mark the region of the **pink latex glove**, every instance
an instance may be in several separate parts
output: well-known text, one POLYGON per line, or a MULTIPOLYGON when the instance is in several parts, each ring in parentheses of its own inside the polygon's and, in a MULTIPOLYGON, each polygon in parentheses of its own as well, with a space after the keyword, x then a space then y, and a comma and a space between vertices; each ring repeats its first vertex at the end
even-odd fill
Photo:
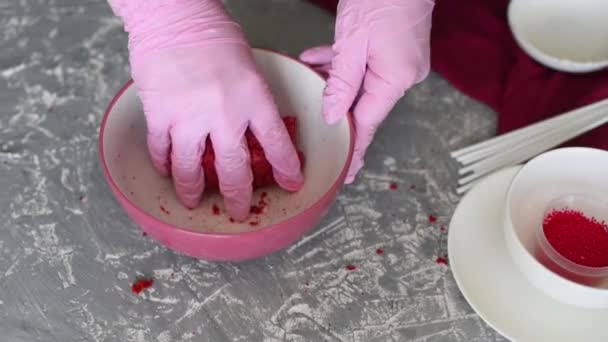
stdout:
POLYGON ((123 18, 129 37, 129 47, 132 75, 144 108, 148 129, 148 146, 153 163, 162 175, 172 175, 177 196, 184 205, 191 208, 199 205, 205 182, 201 163, 207 136, 211 138, 216 156, 215 163, 221 192, 228 212, 234 219, 243 220, 248 217, 252 198, 252 175, 249 152, 243 135, 248 127, 260 142, 273 169, 274 177, 279 185, 289 191, 298 191, 304 183, 298 156, 280 116, 268 87, 254 64, 251 50, 238 25, 228 15, 219 0, 172 0, 156 1, 134 0, 109 0, 115 13, 123 18))
POLYGON ((372 140, 377 129, 407 89, 426 78, 430 69, 430 40, 431 16, 434 5, 434 0, 341 0, 338 4, 334 46, 317 47, 304 51, 300 56, 301 60, 316 67, 320 71, 330 73, 323 101, 323 114, 326 121, 330 124, 337 122, 354 106, 353 112, 356 131, 355 150, 346 183, 351 183, 364 164, 364 155, 372 140))

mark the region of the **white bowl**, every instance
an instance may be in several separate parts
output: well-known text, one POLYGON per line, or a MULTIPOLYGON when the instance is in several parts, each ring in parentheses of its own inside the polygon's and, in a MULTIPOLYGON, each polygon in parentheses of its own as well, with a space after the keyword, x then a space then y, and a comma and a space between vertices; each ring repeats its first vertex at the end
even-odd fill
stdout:
POLYGON ((507 200, 504 221, 504 231, 509 252, 517 266, 534 286, 554 298, 568 304, 588 308, 608 308, 608 280, 593 287, 574 282, 559 275, 543 265, 537 258, 539 248, 536 236, 538 227, 542 226, 545 211, 552 200, 568 194, 581 193, 606 199, 608 192, 608 151, 587 148, 563 148, 544 153, 528 162, 519 172, 511 184, 507 194, 507 200))
POLYGON ((508 12, 508 22, 515 39, 519 45, 527 54, 538 62, 548 67, 561 71, 576 73, 592 72, 608 66, 608 45, 605 37, 608 32, 608 1, 604 0, 512 0, 509 5, 508 12))

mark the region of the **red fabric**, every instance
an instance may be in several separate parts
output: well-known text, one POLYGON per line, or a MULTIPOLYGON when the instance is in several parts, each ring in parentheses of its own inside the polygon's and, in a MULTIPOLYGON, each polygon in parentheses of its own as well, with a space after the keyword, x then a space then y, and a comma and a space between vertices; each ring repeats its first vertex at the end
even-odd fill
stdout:
MULTIPOLYGON (((251 132, 247 130, 245 135, 250 153, 251 166, 254 179, 253 184, 253 188, 259 188, 276 184, 272 171, 272 167, 266 158, 263 150, 259 142, 251 132)), ((205 185, 207 190, 216 190, 218 187, 218 177, 215 168, 215 156, 211 140, 207 138, 205 152, 202 161, 203 168, 205 175, 205 185)), ((296 144, 296 117, 284 117, 283 121, 294 145, 296 144)), ((298 150, 298 154, 303 168, 304 156, 302 152, 298 150)))
MULTIPOLYGON (((465 94, 486 104, 492 108, 499 114, 498 133, 503 133, 564 112, 608 97, 608 70, 587 74, 569 74, 551 70, 537 63, 525 54, 517 45, 509 29, 506 17, 506 12, 509 0, 437 0, 433 15, 433 26, 431 38, 431 58, 432 68, 465 94)), ((568 145, 586 146, 608 149, 608 125, 604 125, 568 143, 568 145)), ((337 0, 309 0, 335 14, 337 0)))

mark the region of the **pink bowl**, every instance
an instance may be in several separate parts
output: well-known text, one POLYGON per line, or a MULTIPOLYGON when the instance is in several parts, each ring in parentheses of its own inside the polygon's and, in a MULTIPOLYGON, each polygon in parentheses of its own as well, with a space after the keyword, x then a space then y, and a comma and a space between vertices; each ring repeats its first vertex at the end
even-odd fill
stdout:
POLYGON ((306 181, 303 189, 296 193, 289 193, 275 187, 256 191, 255 200, 259 198, 261 191, 266 192, 268 205, 264 212, 250 221, 242 223, 231 223, 223 208, 222 198, 217 194, 206 193, 202 204, 196 209, 188 210, 177 201, 170 179, 157 175, 149 159, 145 140, 146 124, 142 109, 132 82, 127 83, 112 100, 102 120, 100 135, 100 156, 105 177, 117 199, 130 217, 150 236, 169 248, 193 257, 211 260, 234 261, 246 260, 268 255, 292 244, 317 225, 328 211, 344 181, 352 157, 354 142, 354 130, 350 116, 332 127, 324 123, 321 113, 321 102, 325 81, 313 70, 296 60, 276 52, 254 48, 253 53, 257 64, 270 86, 282 114, 296 116, 298 123, 298 146, 306 156, 304 172, 306 181), (257 223, 254 227, 250 222, 257 223))

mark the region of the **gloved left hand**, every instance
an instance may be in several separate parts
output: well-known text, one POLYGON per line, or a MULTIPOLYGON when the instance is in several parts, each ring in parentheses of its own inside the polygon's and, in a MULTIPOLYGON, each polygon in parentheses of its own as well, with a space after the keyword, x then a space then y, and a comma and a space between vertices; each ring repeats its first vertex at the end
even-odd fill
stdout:
POLYGON ((324 72, 329 71, 329 77, 323 100, 323 114, 326 121, 331 124, 340 120, 354 106, 354 118, 356 134, 355 150, 346 183, 351 183, 364 164, 364 156, 378 127, 387 116, 396 103, 410 87, 426 78, 430 69, 430 40, 431 16, 434 5, 434 0, 341 0, 338 5, 334 46, 317 47, 304 51, 300 56, 301 60, 324 72))

